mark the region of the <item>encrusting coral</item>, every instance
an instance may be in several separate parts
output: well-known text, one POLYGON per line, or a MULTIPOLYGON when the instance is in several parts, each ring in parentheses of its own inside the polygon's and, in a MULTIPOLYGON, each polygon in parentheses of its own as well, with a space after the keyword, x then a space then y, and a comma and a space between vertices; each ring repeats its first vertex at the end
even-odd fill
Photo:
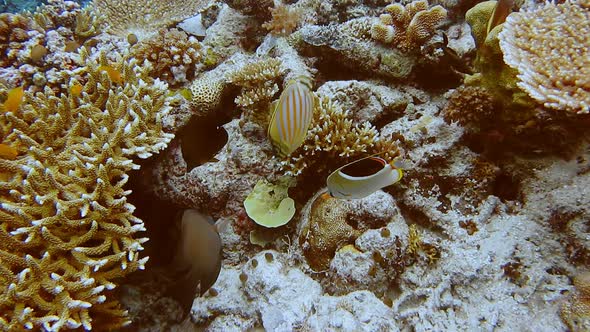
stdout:
POLYGON ((572 294, 567 302, 563 303, 560 314, 562 318, 573 331, 582 331, 590 328, 590 272, 586 271, 574 277, 575 292, 572 294))
POLYGON ((447 12, 442 6, 438 5, 429 8, 428 0, 420 0, 411 2, 404 6, 399 3, 393 3, 385 7, 386 14, 379 15, 379 22, 373 24, 371 31, 371 37, 376 40, 387 44, 391 44, 397 48, 407 52, 419 49, 421 45, 433 36, 437 27, 447 17, 447 12))
POLYGON ((55 331, 65 328, 115 328, 127 323, 126 313, 112 296, 113 280, 143 268, 148 258, 138 257, 146 238, 137 238, 137 233, 144 230, 143 222, 132 214, 135 207, 127 202, 126 196, 131 192, 124 189, 130 171, 139 167, 131 158, 146 158, 166 147, 173 135, 162 131, 161 118, 169 111, 166 84, 150 77, 147 68, 138 67, 133 60, 111 65, 102 53, 99 63, 89 59, 85 48, 80 52, 85 65, 79 68, 79 77, 69 79, 70 94, 55 95, 48 87, 44 92, 33 94, 26 92, 22 105, 14 112, 5 112, 0 119, 0 126, 4 134, 3 143, 16 148, 18 155, 15 160, 0 159, 0 173, 5 180, 0 183, 0 315, 0 330, 42 329, 55 331))
POLYGON ((499 35, 500 46, 504 56, 505 63, 518 70, 518 86, 528 93, 532 98, 549 108, 580 114, 590 112, 590 24, 590 6, 582 1, 567 1, 562 4, 556 4, 549 2, 540 8, 511 14, 507 19, 502 30, 499 35))
POLYGON ((443 110, 443 115, 446 120, 450 122, 457 122, 473 131, 478 131, 482 126, 489 125, 490 121, 493 117, 494 113, 494 109, 493 98, 487 90, 481 87, 461 86, 454 91, 450 96, 448 103, 443 110))

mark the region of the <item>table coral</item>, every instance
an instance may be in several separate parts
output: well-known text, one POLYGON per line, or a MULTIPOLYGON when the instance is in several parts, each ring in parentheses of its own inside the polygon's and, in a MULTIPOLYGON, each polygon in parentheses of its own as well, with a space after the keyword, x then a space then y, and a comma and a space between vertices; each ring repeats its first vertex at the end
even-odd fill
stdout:
POLYGON ((0 159, 0 172, 8 179, 0 184, 0 289, 0 328, 4 330, 40 329, 57 330, 64 328, 113 328, 126 324, 126 313, 112 296, 113 280, 143 268, 148 258, 138 257, 146 238, 138 238, 137 233, 145 229, 142 221, 132 215, 135 207, 126 201, 130 191, 124 189, 130 171, 139 167, 131 158, 146 158, 165 147, 174 135, 162 132, 161 119, 169 110, 165 84, 150 78, 145 70, 128 61, 121 64, 109 64, 102 53, 100 63, 88 59, 87 50, 81 49, 81 58, 87 62, 80 69, 80 81, 71 78, 69 85, 83 84, 82 93, 56 95, 47 87, 43 93, 25 93, 25 101, 17 111, 4 113, 0 120, 5 143, 18 149, 18 157, 14 160, 0 159), (105 65, 120 71, 121 83, 112 82, 108 73, 103 71, 105 65))
POLYGON ((110 31, 116 34, 125 36, 130 33, 134 33, 139 36, 149 35, 160 29, 168 26, 172 23, 178 22, 195 14, 206 6, 210 2, 206 0, 189 0, 167 1, 150 0, 146 1, 124 0, 93 0, 90 4, 99 14, 103 15, 110 31))
POLYGON ((578 114, 590 112, 590 27, 588 23, 590 19, 590 6, 581 1, 567 1, 561 4, 548 3, 540 8, 511 14, 507 19, 502 30, 499 35, 500 44, 506 64, 518 70, 518 86, 527 92, 534 99, 549 108, 578 114))
POLYGON ((417 50, 426 41, 433 36, 438 25, 446 18, 447 12, 442 6, 438 5, 429 8, 428 0, 419 0, 411 2, 404 6, 399 3, 393 3, 385 7, 386 13, 379 16, 379 21, 373 24, 371 30, 371 37, 376 40, 387 44, 391 44, 405 52, 417 50))

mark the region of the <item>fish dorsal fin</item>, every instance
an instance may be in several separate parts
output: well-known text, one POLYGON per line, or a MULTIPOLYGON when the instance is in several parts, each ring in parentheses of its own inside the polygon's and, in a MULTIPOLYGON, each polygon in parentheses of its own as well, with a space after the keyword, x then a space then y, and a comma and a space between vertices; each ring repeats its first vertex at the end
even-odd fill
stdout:
POLYGON ((344 174, 351 177, 366 177, 375 174, 381 170, 387 164, 384 159, 374 156, 370 156, 358 160, 348 164, 342 167, 339 171, 344 174))
POLYGON ((498 0, 490 17, 487 25, 486 34, 490 34, 488 33, 497 26, 503 23, 511 12, 514 5, 514 0, 498 0))

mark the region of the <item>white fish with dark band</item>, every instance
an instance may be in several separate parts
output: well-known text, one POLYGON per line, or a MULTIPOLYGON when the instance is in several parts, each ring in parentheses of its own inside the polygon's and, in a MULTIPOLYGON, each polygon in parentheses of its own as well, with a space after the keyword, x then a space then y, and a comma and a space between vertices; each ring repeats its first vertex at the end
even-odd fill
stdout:
POLYGON ((396 168, 393 163, 388 163, 385 159, 375 156, 363 158, 345 165, 339 168, 330 175, 327 179, 328 192, 332 197, 346 199, 359 199, 368 196, 378 190, 398 182, 402 178, 403 173, 401 168, 396 168))
POLYGON ((304 77, 299 77, 289 82, 281 94, 278 101, 273 104, 274 109, 268 129, 268 135, 273 145, 281 155, 288 156, 301 145, 306 137, 310 125, 313 118, 313 112, 315 100, 311 88, 310 78, 304 77))

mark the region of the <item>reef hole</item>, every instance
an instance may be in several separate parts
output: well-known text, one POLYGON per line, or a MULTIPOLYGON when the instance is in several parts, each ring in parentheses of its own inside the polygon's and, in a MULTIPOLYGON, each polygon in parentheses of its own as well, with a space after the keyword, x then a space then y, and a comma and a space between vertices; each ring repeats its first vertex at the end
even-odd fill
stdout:
POLYGON ((521 188, 520 190, 521 185, 517 178, 516 178, 510 174, 501 171, 499 175, 497 176, 493 185, 493 189, 492 194, 500 198, 502 202, 513 201, 522 201, 521 188))
POLYGON ((193 117, 190 121, 181 131, 179 135, 181 142, 182 155, 187 165, 188 171, 207 162, 215 161, 214 156, 228 143, 228 134, 222 125, 232 120, 225 117, 219 117, 218 112, 211 115, 203 117, 193 117))

